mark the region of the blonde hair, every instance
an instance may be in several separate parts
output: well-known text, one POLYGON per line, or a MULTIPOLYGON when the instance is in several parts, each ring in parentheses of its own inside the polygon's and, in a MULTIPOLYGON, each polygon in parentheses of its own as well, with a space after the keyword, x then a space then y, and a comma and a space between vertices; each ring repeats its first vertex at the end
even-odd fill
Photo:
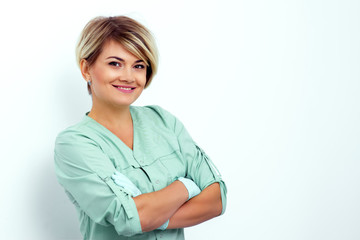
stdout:
MULTIPOLYGON (((150 31, 140 23, 126 16, 117 16, 113 17, 97 17, 88 22, 81 33, 79 41, 76 48, 76 59, 79 66, 82 59, 85 59, 90 66, 95 63, 102 50, 103 46, 106 41, 113 40, 117 41, 119 43, 131 53, 146 63, 147 67, 145 88, 150 84, 157 71, 158 63, 158 54, 155 41, 150 31)), ((91 91, 88 85, 90 95, 91 91)))

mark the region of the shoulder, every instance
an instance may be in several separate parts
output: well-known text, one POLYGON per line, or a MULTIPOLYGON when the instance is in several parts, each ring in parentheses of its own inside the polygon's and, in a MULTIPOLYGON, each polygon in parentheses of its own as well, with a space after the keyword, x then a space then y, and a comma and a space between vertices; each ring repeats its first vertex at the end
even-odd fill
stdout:
POLYGON ((168 111, 161 107, 157 105, 148 105, 146 106, 131 106, 132 110, 148 116, 150 117, 159 118, 174 118, 174 116, 168 111))
POLYGON ((161 107, 157 105, 148 105, 150 106, 137 107, 139 106, 133 107, 131 108, 134 110, 132 111, 136 113, 137 117, 143 121, 145 121, 149 124, 151 124, 152 123, 154 128, 160 130, 161 128, 165 128, 169 129, 177 135, 181 132, 183 131, 184 127, 181 121, 178 120, 178 118, 168 111, 161 107))
POLYGON ((79 143, 79 141, 86 140, 90 139, 92 134, 92 129, 90 120, 86 115, 81 121, 73 125, 68 127, 60 132, 57 136, 56 139, 56 144, 63 142, 75 142, 79 143))
POLYGON ((131 111, 135 112, 136 116, 142 120, 145 121, 152 122, 155 124, 159 125, 164 125, 170 128, 175 128, 179 121, 173 114, 161 107, 157 105, 150 105, 146 106, 133 106, 131 111))

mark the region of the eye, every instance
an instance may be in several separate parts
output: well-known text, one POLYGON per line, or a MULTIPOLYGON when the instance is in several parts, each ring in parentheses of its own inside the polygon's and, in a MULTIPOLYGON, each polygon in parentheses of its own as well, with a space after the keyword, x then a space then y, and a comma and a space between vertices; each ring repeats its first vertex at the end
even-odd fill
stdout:
POLYGON ((141 64, 138 64, 134 66, 136 69, 145 69, 145 65, 141 64))
POLYGON ((120 63, 118 62, 110 62, 109 65, 117 67, 121 66, 120 65, 120 63))

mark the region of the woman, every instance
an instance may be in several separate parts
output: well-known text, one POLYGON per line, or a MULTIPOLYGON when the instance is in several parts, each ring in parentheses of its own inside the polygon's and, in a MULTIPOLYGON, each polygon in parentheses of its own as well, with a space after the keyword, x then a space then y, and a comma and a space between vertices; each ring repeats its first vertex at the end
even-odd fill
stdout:
POLYGON ((150 83, 157 69, 157 50, 152 36, 146 28, 131 18, 120 16, 118 17, 99 17, 92 20, 85 26, 76 49, 77 59, 82 75, 87 82, 88 90, 92 97, 92 107, 81 122, 66 129, 57 136, 55 147, 55 167, 58 180, 63 187, 79 213, 80 226, 84 239, 184 239, 183 228, 201 223, 223 213, 226 205, 226 187, 207 155, 195 144, 180 121, 159 106, 135 107, 131 105, 150 83))

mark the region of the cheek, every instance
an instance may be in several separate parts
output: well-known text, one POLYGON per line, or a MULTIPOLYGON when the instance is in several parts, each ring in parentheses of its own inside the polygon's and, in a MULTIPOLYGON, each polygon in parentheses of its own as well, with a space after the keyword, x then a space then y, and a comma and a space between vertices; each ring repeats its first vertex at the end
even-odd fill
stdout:
POLYGON ((108 81, 112 79, 114 76, 113 77, 110 70, 110 72, 106 69, 98 67, 94 67, 91 72, 92 73, 91 75, 92 79, 98 82, 99 83, 103 83, 108 81))
POLYGON ((137 81, 138 85, 144 87, 146 83, 146 74, 139 74, 137 78, 138 79, 137 81))
POLYGON ((101 72, 98 68, 94 67, 90 73, 91 75, 92 81, 101 82, 104 74, 101 74, 101 72))

